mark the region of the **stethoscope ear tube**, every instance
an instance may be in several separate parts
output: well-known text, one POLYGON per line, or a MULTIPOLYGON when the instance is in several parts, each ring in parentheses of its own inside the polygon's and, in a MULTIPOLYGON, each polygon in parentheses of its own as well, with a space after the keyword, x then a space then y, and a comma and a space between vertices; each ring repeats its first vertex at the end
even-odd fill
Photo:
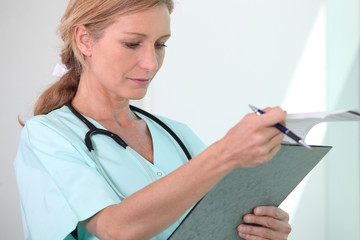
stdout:
MULTIPOLYGON (((117 135, 111 132, 104 129, 101 129, 97 128, 83 116, 78 112, 75 110, 71 103, 71 101, 69 101, 66 105, 74 115, 80 119, 83 123, 87 125, 90 130, 86 133, 85 139, 85 143, 87 147, 90 152, 95 149, 94 148, 92 144, 91 137, 91 136, 95 134, 102 134, 106 135, 110 137, 125 149, 128 146, 124 140, 123 140, 117 135)), ((163 122, 159 119, 153 115, 141 109, 134 106, 130 105, 130 110, 138 112, 148 117, 154 121, 166 130, 174 139, 179 145, 188 159, 189 160, 191 160, 191 155, 179 137, 163 122)))
POLYGON ((103 129, 95 128, 95 127, 86 133, 85 139, 85 143, 87 147, 90 152, 93 150, 94 150, 91 139, 92 135, 98 134, 102 134, 112 138, 115 141, 125 149, 128 146, 124 140, 123 140, 117 135, 109 131, 103 129))
POLYGON ((90 152, 94 150, 91 139, 91 133, 95 130, 97 129, 94 129, 89 131, 86 133, 85 139, 85 143, 87 147, 90 152))
POLYGON ((172 129, 171 129, 162 121, 153 115, 141 109, 134 106, 130 105, 130 109, 134 111, 136 111, 148 117, 158 124, 168 132, 174 139, 179 145, 188 159, 189 160, 193 159, 192 158, 191 154, 189 152, 182 141, 181 140, 175 133, 172 129))
POLYGON ((117 135, 109 131, 102 129, 97 128, 91 123, 83 116, 78 112, 77 112, 69 101, 66 105, 74 115, 80 119, 86 125, 87 125, 90 130, 86 133, 85 138, 85 143, 87 147, 90 152, 95 149, 94 148, 91 139, 92 135, 99 134, 103 134, 110 137, 120 145, 124 148, 126 148, 128 146, 125 141, 124 141, 117 135))

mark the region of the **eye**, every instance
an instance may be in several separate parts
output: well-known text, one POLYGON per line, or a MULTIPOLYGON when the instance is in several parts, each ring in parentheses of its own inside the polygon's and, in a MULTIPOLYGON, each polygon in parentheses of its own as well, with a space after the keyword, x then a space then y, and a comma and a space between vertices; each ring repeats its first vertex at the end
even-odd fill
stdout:
POLYGON ((126 47, 131 49, 135 49, 140 46, 140 43, 124 42, 126 43, 124 43, 126 47))
POLYGON ((155 46, 156 49, 159 50, 163 49, 168 46, 164 44, 166 43, 156 43, 155 46))

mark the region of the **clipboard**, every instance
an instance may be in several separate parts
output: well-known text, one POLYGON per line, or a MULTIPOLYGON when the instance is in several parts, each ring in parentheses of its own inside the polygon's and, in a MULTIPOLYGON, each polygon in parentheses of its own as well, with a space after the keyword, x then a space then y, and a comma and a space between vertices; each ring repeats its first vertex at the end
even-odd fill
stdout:
POLYGON ((243 239, 238 236, 236 228, 239 224, 243 223, 242 217, 246 214, 251 212, 257 206, 279 206, 283 201, 292 191, 331 149, 331 146, 312 146, 312 151, 300 145, 290 144, 283 144, 278 153, 267 163, 251 168, 238 168, 233 170, 214 186, 192 209, 177 228, 168 239, 169 240, 235 240, 243 239))

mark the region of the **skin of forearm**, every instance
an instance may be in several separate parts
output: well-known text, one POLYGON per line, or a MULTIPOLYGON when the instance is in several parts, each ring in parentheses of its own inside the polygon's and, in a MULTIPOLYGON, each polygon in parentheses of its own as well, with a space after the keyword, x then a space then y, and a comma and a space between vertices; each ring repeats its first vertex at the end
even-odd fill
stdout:
POLYGON ((275 109, 261 116, 256 116, 252 114, 247 115, 220 140, 212 145, 196 157, 173 172, 130 196, 119 204, 107 207, 98 213, 88 221, 85 227, 92 233, 102 239, 148 239, 158 234, 171 225, 199 200, 222 178, 233 169, 237 167, 250 167, 267 162, 277 152, 284 135, 275 128, 271 127, 275 122, 281 122, 286 115, 279 109, 275 109))
POLYGON ((96 214, 86 227, 97 235, 103 239, 148 239, 158 234, 173 224, 178 219, 198 201, 222 178, 233 168, 230 164, 225 163, 219 153, 221 153, 221 144, 215 143, 209 147, 209 148, 175 171, 151 184, 125 199, 119 204, 110 206, 96 214))

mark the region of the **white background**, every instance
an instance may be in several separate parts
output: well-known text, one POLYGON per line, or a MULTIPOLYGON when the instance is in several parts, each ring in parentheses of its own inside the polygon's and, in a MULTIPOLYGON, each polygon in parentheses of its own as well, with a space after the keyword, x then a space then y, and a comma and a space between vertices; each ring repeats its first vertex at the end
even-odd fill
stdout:
MULTIPOLYGON (((267 106, 281 106, 289 112, 301 112, 360 108, 359 59, 359 15, 360 5, 358 0, 221 0, 178 0, 172 18, 172 38, 168 43, 167 56, 163 67, 150 88, 147 97, 137 104, 154 113, 160 114, 187 123, 208 145, 220 138, 249 111, 248 104, 252 104, 261 108, 267 106)), ((47 86, 56 80, 51 74, 58 59, 60 40, 56 35, 56 28, 65 9, 67 1, 17 0, 0 2, 0 106, 2 110, 0 121, 2 129, 0 137, 0 148, 2 155, 0 163, 0 239, 23 239, 19 201, 12 164, 15 157, 21 128, 17 121, 18 116, 25 120, 31 116, 32 107, 38 96, 47 86)), ((290 213, 293 230, 290 239, 298 240, 359 239, 359 188, 359 123, 336 123, 315 127, 307 140, 311 144, 327 144, 335 146, 328 158, 324 160, 281 206, 290 213)))

